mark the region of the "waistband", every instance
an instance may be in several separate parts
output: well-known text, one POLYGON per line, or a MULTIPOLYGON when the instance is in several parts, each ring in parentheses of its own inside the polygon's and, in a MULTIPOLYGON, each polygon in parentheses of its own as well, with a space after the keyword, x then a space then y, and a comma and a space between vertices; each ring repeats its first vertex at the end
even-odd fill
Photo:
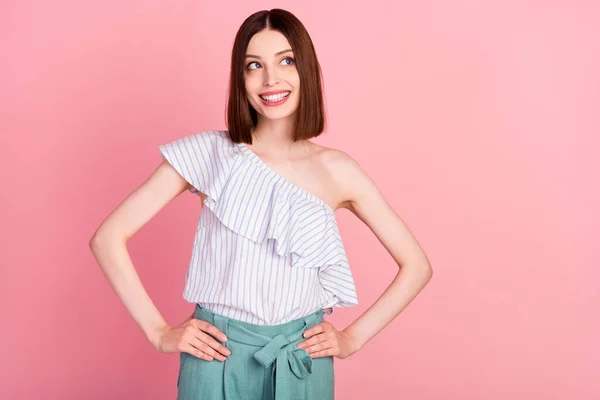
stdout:
MULTIPOLYGON (((320 309, 304 317, 293 320, 283 324, 273 325, 258 325, 226 317, 203 308, 197 303, 193 317, 210 322, 228 337, 228 341, 224 343, 225 347, 231 341, 240 343, 257 348, 252 357, 266 369, 275 363, 275 387, 265 387, 265 390, 275 394, 275 399, 304 398, 305 390, 305 378, 312 373, 312 358, 305 349, 298 348, 297 344, 307 339, 302 336, 304 331, 317 324, 322 320, 324 310, 320 309)), ((227 359, 224 363, 224 380, 230 379, 236 375, 226 371, 230 365, 227 359)), ((225 383, 225 398, 230 398, 227 389, 234 386, 225 383)), ((269 384, 265 380, 265 385, 269 384)))

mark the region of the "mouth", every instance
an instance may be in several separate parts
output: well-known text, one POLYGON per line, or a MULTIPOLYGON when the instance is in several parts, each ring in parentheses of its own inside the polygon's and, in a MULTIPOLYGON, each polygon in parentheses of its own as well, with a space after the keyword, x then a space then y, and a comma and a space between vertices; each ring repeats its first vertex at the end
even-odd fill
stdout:
POLYGON ((282 91, 275 94, 265 95, 259 95, 264 104, 269 105, 278 105, 284 103, 287 99, 291 91, 282 91))

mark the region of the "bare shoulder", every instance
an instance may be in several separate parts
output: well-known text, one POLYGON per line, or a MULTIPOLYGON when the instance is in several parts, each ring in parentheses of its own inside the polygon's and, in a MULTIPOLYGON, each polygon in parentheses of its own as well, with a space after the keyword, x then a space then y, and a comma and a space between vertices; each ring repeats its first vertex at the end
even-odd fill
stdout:
POLYGON ((350 155, 342 150, 314 144, 318 148, 316 152, 320 163, 327 168, 328 172, 332 174, 347 173, 352 169, 360 169, 360 166, 357 161, 353 159, 350 155))
POLYGON ((428 266, 427 270, 431 271, 427 257, 417 240, 407 225, 387 201, 382 192, 357 161, 346 152, 331 148, 321 147, 318 157, 321 168, 327 177, 328 192, 335 196, 335 204, 339 204, 338 208, 346 208, 354 214, 367 225, 393 257, 399 266, 411 264, 428 266))
POLYGON ((339 204, 338 208, 345 208, 355 213, 359 206, 361 193, 365 196, 373 195, 377 197, 380 195, 379 189, 357 161, 353 157, 343 150, 317 145, 319 149, 317 151, 319 164, 321 164, 334 193, 332 195, 335 199, 335 203, 339 204))

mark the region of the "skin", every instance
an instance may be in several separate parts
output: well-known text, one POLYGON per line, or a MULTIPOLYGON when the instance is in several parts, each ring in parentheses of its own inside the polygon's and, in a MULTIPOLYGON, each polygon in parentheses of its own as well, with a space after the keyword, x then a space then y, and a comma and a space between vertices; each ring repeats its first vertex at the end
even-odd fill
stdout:
MULTIPOLYGON (((293 119, 298 106, 301 83, 293 58, 293 52, 277 53, 292 48, 286 38, 277 31, 264 30, 253 36, 246 51, 253 56, 246 59, 245 84, 249 103, 257 110, 258 120, 253 133, 253 144, 247 146, 280 175, 328 203, 334 210, 345 208, 366 224, 398 264, 398 274, 378 299, 358 318, 343 330, 339 330, 330 322, 325 320, 304 332, 305 340, 297 345, 306 350, 313 358, 331 356, 343 359, 355 353, 394 319, 411 302, 430 280, 433 273, 427 257, 414 236, 401 218, 389 205, 376 185, 355 160, 343 151, 321 146, 307 140, 294 143, 291 139, 293 119), (272 108, 262 104, 258 94, 273 90, 291 90, 290 98, 282 105, 272 108)), ((132 192, 103 222, 90 240, 90 247, 97 261, 116 294, 152 345, 159 351, 165 353, 185 352, 206 360, 218 359, 223 361, 231 352, 217 340, 226 341, 226 336, 213 325, 190 316, 177 326, 168 326, 143 287, 127 251, 126 243, 134 234, 175 197, 189 189, 189 185, 167 161, 163 161, 146 181, 132 192)))

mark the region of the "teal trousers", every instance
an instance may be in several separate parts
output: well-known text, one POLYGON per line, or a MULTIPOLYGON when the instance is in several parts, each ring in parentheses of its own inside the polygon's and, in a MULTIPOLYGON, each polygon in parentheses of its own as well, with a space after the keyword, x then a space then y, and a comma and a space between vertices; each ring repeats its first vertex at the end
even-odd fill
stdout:
POLYGON ((214 325, 229 338, 222 344, 232 352, 224 362, 214 359, 210 361, 204 360, 185 352, 180 352, 180 363, 177 384, 178 389, 177 400, 310 400, 334 400, 334 379, 333 356, 312 358, 305 350, 295 346, 306 339, 302 335, 304 331, 323 321, 323 309, 306 316, 280 325, 257 325, 223 316, 196 305, 194 317, 208 322, 214 325))

